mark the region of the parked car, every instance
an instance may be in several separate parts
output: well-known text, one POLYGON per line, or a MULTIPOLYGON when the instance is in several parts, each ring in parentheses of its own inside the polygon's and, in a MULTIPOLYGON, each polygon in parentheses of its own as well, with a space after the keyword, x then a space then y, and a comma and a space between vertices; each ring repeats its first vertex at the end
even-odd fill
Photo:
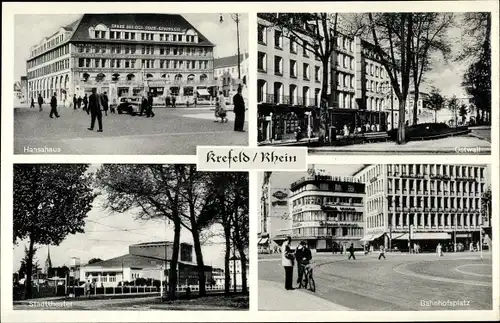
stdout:
POLYGON ((122 97, 119 99, 119 103, 117 109, 118 114, 127 113, 134 116, 139 113, 140 113, 142 98, 140 97, 122 97))

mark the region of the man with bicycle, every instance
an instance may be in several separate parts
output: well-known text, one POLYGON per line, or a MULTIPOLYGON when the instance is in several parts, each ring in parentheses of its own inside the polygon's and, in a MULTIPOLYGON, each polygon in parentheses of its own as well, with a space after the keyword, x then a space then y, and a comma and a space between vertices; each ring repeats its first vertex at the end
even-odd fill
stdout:
POLYGON ((297 261, 298 276, 297 283, 300 289, 303 275, 305 270, 308 266, 309 265, 312 258, 312 254, 305 241, 301 241, 295 252, 295 256, 297 261))

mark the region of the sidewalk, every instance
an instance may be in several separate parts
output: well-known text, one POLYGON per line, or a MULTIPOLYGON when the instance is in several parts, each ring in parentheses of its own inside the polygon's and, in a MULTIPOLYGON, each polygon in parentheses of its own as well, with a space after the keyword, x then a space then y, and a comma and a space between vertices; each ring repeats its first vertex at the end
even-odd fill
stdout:
POLYGON ((282 311, 349 311, 350 309, 333 303, 314 295, 313 293, 298 289, 289 291, 284 289, 284 284, 280 283, 262 280, 259 280, 258 292, 259 310, 282 311))

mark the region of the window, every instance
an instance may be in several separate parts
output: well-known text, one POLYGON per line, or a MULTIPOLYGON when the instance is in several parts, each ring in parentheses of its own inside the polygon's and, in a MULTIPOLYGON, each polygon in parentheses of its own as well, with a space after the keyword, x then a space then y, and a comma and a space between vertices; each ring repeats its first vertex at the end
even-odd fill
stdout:
POLYGON ((294 36, 290 37, 290 52, 294 54, 298 53, 297 52, 297 44, 294 37, 292 37, 294 36))
POLYGON ((374 76, 372 75, 374 75, 374 65, 372 64, 370 64, 370 75, 374 76))
POLYGON ((91 60, 87 58, 86 60, 85 58, 85 67, 90 67, 91 63, 91 60))
POLYGON ((303 56, 305 57, 309 57, 308 49, 307 49, 309 45, 308 45, 307 41, 304 41, 303 44, 303 56))
POLYGON ((267 57, 266 53, 260 52, 258 52, 258 70, 261 71, 266 72, 267 70, 267 57))
POLYGON ((275 48, 282 49, 282 35, 281 31, 277 30, 275 30, 274 35, 274 42, 275 48))
POLYGON ((349 66, 350 61, 350 57, 346 55, 344 57, 344 65, 343 67, 347 69, 349 66))
POLYGON ((303 77, 305 80, 309 80, 310 79, 309 64, 305 63, 303 63, 303 77))
POLYGON ((85 59, 83 58, 79 58, 79 65, 77 66, 81 67, 85 67, 85 59))
POLYGON ((135 34, 133 31, 131 34, 131 40, 135 40, 135 34))
POLYGON ((275 74, 277 75, 281 75, 283 74, 282 65, 283 60, 282 59, 280 56, 275 56, 275 67, 274 65, 275 70, 275 74))
POLYGON ((319 66, 315 66, 315 81, 320 82, 320 68, 319 66))
POLYGON ((294 60, 290 60, 290 77, 296 78, 297 76, 296 65, 296 61, 294 60))

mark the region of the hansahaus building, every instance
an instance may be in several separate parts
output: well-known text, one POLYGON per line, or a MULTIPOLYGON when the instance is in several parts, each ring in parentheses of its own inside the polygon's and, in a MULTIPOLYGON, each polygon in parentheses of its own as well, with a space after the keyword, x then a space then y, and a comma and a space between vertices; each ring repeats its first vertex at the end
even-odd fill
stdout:
POLYGON ((85 93, 90 93, 92 88, 97 88, 98 93, 106 91, 112 100, 122 96, 135 96, 142 95, 146 92, 152 92, 154 97, 176 96, 178 103, 187 100, 195 95, 202 98, 215 94, 216 84, 213 79, 213 53, 214 45, 185 19, 181 15, 171 14, 84 14, 81 18, 67 26, 63 26, 54 34, 45 38, 38 44, 32 47, 29 59, 27 60, 28 96, 36 99, 39 93, 47 100, 55 92, 58 100, 65 100, 75 95, 83 97, 85 93))

